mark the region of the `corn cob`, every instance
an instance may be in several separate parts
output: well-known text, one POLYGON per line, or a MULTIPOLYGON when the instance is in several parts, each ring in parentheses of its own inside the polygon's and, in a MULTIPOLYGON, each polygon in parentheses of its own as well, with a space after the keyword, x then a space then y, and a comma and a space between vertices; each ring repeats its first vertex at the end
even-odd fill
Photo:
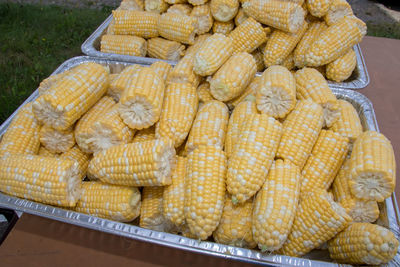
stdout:
POLYGON ((236 15, 238 11, 239 7, 239 1, 237 0, 211 0, 210 4, 211 12, 214 18, 219 21, 226 22, 233 19, 236 15))
POLYGON ((350 174, 349 185, 352 193, 355 197, 366 200, 374 200, 380 202, 391 195, 395 188, 396 176, 396 164, 395 162, 393 148, 389 140, 383 135, 374 131, 366 131, 359 136, 355 142, 350 160, 350 174))
POLYGON ((157 14, 163 13, 168 9, 169 5, 163 0, 144 0, 145 6, 145 10, 149 12, 150 12, 159 13, 157 14))
POLYGON ((351 193, 348 180, 349 180, 350 162, 347 158, 343 164, 332 184, 332 190, 334 197, 335 201, 339 203, 346 211, 352 218, 356 222, 374 222, 379 216, 379 208, 376 201, 371 201, 361 200, 354 197, 351 193))
POLYGON ((156 138, 167 137, 174 141, 174 146, 179 147, 185 140, 190 130, 197 111, 198 101, 196 88, 189 84, 174 83, 167 86, 161 115, 159 122, 156 125, 156 138))
POLYGON ((282 133, 282 127, 280 123, 271 117, 264 114, 251 114, 242 126, 231 156, 228 163, 227 178, 227 190, 232 196, 232 200, 234 204, 238 203, 242 203, 256 194, 263 184, 267 176, 269 168, 271 167, 282 133))
POLYGON ((233 152, 235 145, 239 140, 238 140, 241 128, 243 123, 247 121, 252 114, 257 114, 257 110, 255 102, 251 101, 246 101, 238 104, 235 108, 230 116, 227 131, 225 142, 225 151, 227 158, 230 158, 233 152))
POLYGON ((226 35, 227 35, 232 31, 235 26, 233 20, 231 20, 226 22, 222 22, 215 20, 212 29, 214 34, 216 33, 220 33, 226 35))
POLYGON ((266 67, 274 65, 279 65, 283 63, 283 62, 289 55, 294 49, 304 34, 308 27, 308 23, 304 22, 300 29, 295 33, 289 33, 278 30, 274 30, 271 34, 265 47, 263 51, 264 57, 264 62, 266 67))
POLYGON ((264 66, 263 55, 262 53, 258 48, 251 53, 253 57, 255 60, 257 68, 257 72, 261 72, 265 70, 265 64, 264 66))
POLYGON ((356 55, 353 49, 349 49, 347 53, 328 64, 327 63, 326 70, 326 76, 327 78, 336 82, 341 82, 349 78, 353 72, 357 64, 357 60, 356 55))
POLYGON ((351 7, 349 3, 345 0, 332 0, 330 7, 327 13, 324 17, 324 19, 327 25, 332 25, 336 23, 341 19, 347 16, 352 16, 353 12, 351 7))
POLYGON ((160 16, 159 14, 151 12, 140 11, 124 10, 111 11, 115 22, 114 25, 114 34, 121 35, 132 35, 147 38, 157 37, 159 35, 158 28, 158 24, 160 16))
POLYGON ((222 214, 225 195, 225 189, 226 159, 225 154, 220 148, 213 146, 206 146, 202 145, 197 148, 188 155, 187 170, 187 189, 185 193, 185 205, 184 212, 186 221, 191 233, 201 240, 207 239, 218 226, 222 214))
POLYGON ((167 78, 169 74, 172 69, 172 66, 169 64, 163 61, 156 61, 158 62, 154 62, 150 67, 161 79, 161 80, 166 81, 167 78))
POLYGON ((313 191, 315 188, 319 188, 327 190, 331 185, 343 162, 347 154, 348 146, 348 139, 330 130, 322 130, 302 171, 302 175, 303 177, 301 185, 301 192, 313 191))
POLYGON ((171 184, 171 169, 173 168, 175 159, 175 150, 172 141, 165 138, 114 146, 95 154, 88 167, 88 172, 91 176, 99 179, 103 182, 113 184, 129 186, 158 186, 171 184))
POLYGON ((177 61, 183 56, 185 47, 181 43, 174 41, 167 40, 162 38, 157 37, 148 40, 148 47, 147 52, 149 57, 157 58, 165 60, 173 60, 177 61))
POLYGON ((57 154, 58 157, 75 161, 77 163, 78 167, 79 176, 83 178, 86 176, 87 169, 89 164, 89 155, 80 150, 78 146, 75 145, 67 151, 63 153, 59 154, 57 154))
POLYGON ((187 44, 193 44, 195 39, 195 35, 198 27, 197 19, 189 16, 173 13, 164 13, 160 18, 158 26, 158 30, 160 35, 165 38, 170 40, 179 42, 187 44))
POLYGON ((352 144, 363 131, 360 119, 357 112, 351 103, 350 103, 345 100, 337 100, 341 111, 339 119, 332 125, 331 129, 336 132, 337 132, 343 136, 348 137, 352 144))
POLYGON ((181 157, 177 157, 177 163, 175 167, 172 172, 171 176, 172 184, 164 187, 163 196, 163 214, 164 218, 174 225, 179 226, 184 223, 184 213, 185 191, 186 169, 187 162, 187 158, 181 157))
POLYGON ((237 205, 233 205, 231 199, 228 195, 225 199, 225 202, 223 210, 221 219, 217 229, 213 232, 213 237, 216 242, 229 245, 238 247, 253 248, 257 246, 253 239, 251 228, 252 226, 252 213, 253 201, 249 200, 242 204, 237 205))
POLYGON ((261 0, 251 0, 242 4, 243 9, 247 15, 253 18, 261 23, 271 26, 282 31, 293 33, 297 32, 300 29, 304 22, 305 12, 299 4, 288 1, 271 0, 267 1, 261 0))
POLYGON ((126 125, 133 129, 143 129, 151 126, 159 120, 164 96, 164 81, 150 68, 142 68, 136 72, 135 72, 128 88, 122 92, 118 108, 120 116, 126 125))
POLYGON ((208 1, 209 0, 188 0, 188 2, 194 6, 206 4, 208 1))
POLYGON ((324 115, 324 126, 330 127, 339 119, 340 115, 340 108, 336 96, 332 92, 322 74, 315 69, 311 68, 304 68, 297 71, 295 75, 296 83, 296 92, 297 98, 301 100, 306 99, 310 99, 319 104, 323 107, 324 115))
POLYGON ((106 34, 101 37, 100 50, 101 52, 108 53, 122 54, 123 55, 138 56, 145 57, 147 50, 147 45, 146 40, 142 38, 137 36, 121 35, 112 35, 106 34))
POLYGON ((222 66, 215 74, 212 78, 210 82, 210 90, 213 97, 221 101, 227 101, 232 99, 238 96, 243 92, 250 82, 254 76, 257 70, 254 58, 249 54, 245 52, 241 52, 234 55, 225 62, 222 66))
POLYGON ((73 72, 75 68, 72 68, 70 69, 57 74, 52 75, 45 79, 40 83, 38 88, 39 94, 40 95, 42 95, 48 90, 60 81, 65 77, 69 75, 73 72))
POLYGON ((265 70, 261 77, 260 85, 258 86, 256 94, 256 101, 258 110, 276 118, 283 118, 296 106, 296 84, 293 75, 285 67, 279 66, 272 66, 265 70))
POLYGON ((329 254, 331 258, 338 262, 343 262, 353 264, 358 264, 379 265, 387 263, 393 259, 397 253, 399 246, 399 242, 394 234, 394 233, 383 227, 375 224, 365 223, 353 223, 331 240, 328 243, 329 254))
POLYGON ((54 153, 58 153, 65 152, 73 146, 74 146, 75 142, 74 134, 74 130, 72 126, 65 130, 59 131, 45 125, 40 129, 39 135, 40 141, 43 146, 44 146, 49 150, 54 153))
POLYGON ((140 193, 138 189, 134 187, 126 187, 113 185, 109 185, 94 181, 82 182, 82 190, 81 197, 77 203, 75 210, 79 212, 85 213, 90 215, 121 222, 128 222, 132 221, 139 216, 141 204, 140 199, 140 193))
POLYGON ((309 11, 311 15, 316 17, 320 18, 326 15, 328 12, 331 2, 331 0, 307 0, 306 2, 308 11, 309 11))
POLYGON ((248 17, 243 10, 243 8, 239 8, 238 12, 235 17, 234 20, 236 27, 243 23, 243 22, 247 20, 248 17))
POLYGON ((318 66, 326 64, 345 54, 353 46, 361 41, 366 32, 366 26, 364 22, 355 17, 346 17, 338 22, 330 26, 318 36, 310 47, 305 56, 305 62, 307 66, 318 66))
POLYGON ((194 55, 198 52, 197 51, 209 36, 211 36, 211 34, 207 33, 206 34, 202 34, 197 36, 195 39, 195 43, 192 45, 188 46, 185 52, 185 55, 194 55))
POLYGON ((89 132, 90 127, 109 110, 115 105, 115 101, 109 96, 105 96, 99 100, 77 123, 75 127, 74 133, 76 142, 83 151, 87 153, 91 153, 89 148, 86 144, 85 140, 88 138, 89 132))
POLYGON ((190 153, 192 151, 201 145, 211 145, 216 147, 221 150, 223 149, 229 116, 228 109, 225 104, 216 100, 207 102, 203 105, 196 115, 193 125, 190 131, 188 139, 186 145, 186 151, 190 153))
POLYGON ((263 251, 274 251, 281 248, 290 232, 297 208, 300 192, 300 181, 301 177, 299 168, 289 161, 277 160, 273 163, 266 180, 260 191, 257 194, 254 205, 253 212, 253 236, 259 248, 263 251))
POLYGON ((134 137, 132 142, 141 142, 150 140, 154 140, 156 139, 155 134, 155 125, 154 125, 151 127, 147 128, 137 131, 134 137))
POLYGON ((55 153, 47 149, 43 146, 40 146, 39 150, 37 154, 37 155, 42 156, 54 157, 58 157, 59 155, 59 153, 55 153))
POLYGON ((347 227, 351 220, 343 208, 332 200, 329 195, 325 190, 320 189, 308 193, 307 197, 301 200, 296 212, 291 231, 286 241, 278 253, 289 256, 294 256, 298 257, 303 255, 315 248, 321 245, 332 238, 338 233, 347 227))
MULTIPOLYGON (((115 20, 116 19, 112 18, 109 25, 108 25, 107 29, 105 33, 110 35, 115 34, 114 26, 115 24, 115 20)), ((117 8, 116 10, 122 10, 118 8, 117 8)), ((137 9, 132 9, 135 10, 137 9)))
POLYGON ((203 5, 195 6, 191 12, 190 16, 195 17, 198 21, 198 25, 197 34, 203 34, 209 32, 212 27, 214 19, 213 18, 211 12, 210 7, 207 3, 203 5))
POLYGON ((118 6, 117 10, 132 10, 143 11, 144 9, 144 1, 142 0, 122 0, 119 7, 118 6))
POLYGON ((323 22, 319 21, 314 21, 310 23, 308 28, 299 42, 297 46, 294 51, 294 60, 295 66, 301 68, 305 66, 305 56, 310 47, 323 31, 327 29, 327 25, 323 22))
POLYGON ((107 92, 107 94, 111 96, 115 101, 119 101, 120 98, 123 91, 127 89, 131 83, 133 74, 137 72, 142 67, 139 65, 134 64, 127 67, 115 77, 113 81, 111 82, 107 92))
POLYGON ((80 195, 80 181, 84 178, 78 175, 77 164, 73 161, 66 159, 62 159, 36 155, 10 154, 0 158, 0 191, 10 195, 35 201, 47 204, 65 207, 74 207, 80 195))
POLYGON ((210 88, 210 84, 207 82, 203 82, 203 83, 199 85, 196 91, 198 96, 199 102, 201 102, 205 103, 209 101, 215 100, 213 96, 211 95, 210 88))
POLYGON ((28 103, 20 109, 16 115, 11 122, 1 140, 0 145, 0 157, 6 154, 31 154, 33 155, 38 153, 40 145, 39 133, 40 129, 40 125, 38 121, 34 116, 32 110, 32 104, 28 103))
POLYGON ((198 50, 195 56, 194 60, 193 69, 195 73, 202 76, 206 76, 214 74, 230 57, 233 51, 233 43, 231 39, 222 34, 217 33, 207 38, 203 44, 198 50))
POLYGON ((255 76, 253 79, 242 94, 226 103, 228 104, 228 106, 236 107, 238 104, 244 101, 256 101, 256 90, 257 92, 259 85, 260 87, 261 76, 255 76))
POLYGON ((282 65, 284 67, 290 71, 291 71, 295 68, 294 59, 294 53, 292 52, 283 60, 282 65))
POLYGON ((323 125, 323 111, 320 105, 309 100, 300 100, 293 111, 289 114, 283 123, 283 133, 276 157, 291 161, 301 169, 302 169, 312 150, 314 143, 316 142, 323 125))
POLYGON ((84 63, 78 66, 75 71, 60 81, 56 86, 51 88, 44 94, 36 99, 32 106, 35 117, 40 121, 47 125, 52 127, 57 130, 64 130, 70 127, 100 99, 106 91, 109 84, 109 77, 108 79, 109 70, 101 65, 96 63, 88 62, 90 63, 84 63))
POLYGON ((195 55, 194 53, 187 53, 175 66, 170 72, 167 79, 167 84, 176 83, 190 83, 192 86, 197 87, 200 82, 201 78, 200 76, 196 74, 193 70, 194 59, 195 55))
POLYGON ((187 0, 165 0, 166 3, 167 1, 167 3, 172 5, 177 4, 183 4, 187 3, 187 0))
POLYGON ((232 39, 233 45, 233 49, 234 53, 245 52, 251 53, 258 47, 267 40, 265 32, 261 24, 252 18, 247 18, 243 23, 236 27, 233 31, 228 34, 229 38, 232 39))
MULTIPOLYGON (((192 6, 188 4, 185 4, 181 3, 179 4, 174 4, 168 8, 167 12, 171 13, 175 13, 184 15, 188 15, 189 16, 192 10, 192 6)), ((171 2, 171 0, 169 0, 165 2, 171 2)))

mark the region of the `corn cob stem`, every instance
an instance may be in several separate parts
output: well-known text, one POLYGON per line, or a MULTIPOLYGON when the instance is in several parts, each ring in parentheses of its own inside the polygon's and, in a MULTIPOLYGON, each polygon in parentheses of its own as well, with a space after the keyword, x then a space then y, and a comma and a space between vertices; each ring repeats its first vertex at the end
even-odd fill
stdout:
POLYGON ((238 11, 239 5, 239 1, 237 0, 211 0, 210 4, 211 12, 214 18, 219 21, 226 22, 234 18, 238 11))

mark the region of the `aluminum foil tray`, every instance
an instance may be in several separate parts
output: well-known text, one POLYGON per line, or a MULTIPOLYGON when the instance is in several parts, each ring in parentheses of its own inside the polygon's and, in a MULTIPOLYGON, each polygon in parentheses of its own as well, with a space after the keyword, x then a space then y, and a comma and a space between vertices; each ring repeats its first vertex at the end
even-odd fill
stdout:
MULTIPOLYGON (((40 216, 75 225, 143 241, 203 254, 221 257, 245 262, 261 264, 267 266, 307 266, 311 267, 336 266, 350 266, 331 262, 327 250, 315 250, 301 258, 262 253, 260 251, 241 248, 219 244, 213 242, 196 240, 177 235, 145 229, 132 224, 122 223, 96 217, 19 198, 10 196, 0 193, 0 207, 7 208, 40 216)), ((359 113, 364 130, 379 130, 377 124, 375 114, 371 102, 363 95, 355 91, 339 89, 333 89, 334 94, 339 98, 344 99, 352 103, 359 113)), ((395 196, 393 193, 392 196, 380 204, 381 215, 377 223, 388 228, 399 237, 399 214, 395 196)), ((85 62, 95 62, 104 65, 109 66, 112 73, 117 73, 127 66, 133 64, 128 62, 120 62, 112 60, 93 58, 85 56, 73 58, 65 62, 52 73, 56 74, 69 69, 85 62)), ((0 135, 4 134, 12 119, 18 110, 0 126, 0 135)), ((400 256, 398 253, 395 258, 386 266, 400 266, 400 256)), ((37 89, 21 106, 35 99, 38 95, 37 89)))
MULTIPOLYGON (((141 57, 124 55, 109 53, 100 52, 100 43, 102 35, 105 33, 112 19, 112 15, 110 15, 89 37, 82 45, 81 48, 82 52, 87 55, 90 56, 108 59, 115 60, 131 62, 142 64, 150 64, 157 61, 161 61, 158 59, 147 57, 141 57)), ((346 81, 338 83, 336 82, 328 81, 330 87, 333 88, 351 89, 355 90, 363 88, 367 86, 370 81, 366 66, 361 50, 360 46, 358 44, 353 47, 356 53, 357 61, 356 69, 352 74, 346 81)), ((175 65, 178 61, 174 61, 162 60, 172 64, 170 65, 175 65)))

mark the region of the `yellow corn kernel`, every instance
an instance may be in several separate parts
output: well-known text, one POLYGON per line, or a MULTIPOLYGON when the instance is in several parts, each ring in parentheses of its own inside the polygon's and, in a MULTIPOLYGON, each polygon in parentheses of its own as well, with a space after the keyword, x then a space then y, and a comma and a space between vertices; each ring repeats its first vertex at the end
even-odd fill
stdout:
POLYGON ((166 220, 173 224, 177 226, 181 226, 184 222, 185 218, 184 217, 185 189, 186 172, 187 158, 177 156, 177 163, 175 167, 172 171, 171 178, 172 184, 164 187, 163 196, 163 215, 166 220))
POLYGON ((299 4, 289 1, 271 0, 267 1, 263 0, 250 0, 242 4, 243 9, 247 15, 262 23, 280 30, 283 31, 293 33, 297 32, 300 29, 304 22, 305 12, 299 4))
POLYGON ((257 194, 254 204, 252 221, 253 219, 253 237, 259 248, 263 251, 274 251, 281 248, 290 232, 296 212, 300 193, 300 183, 301 177, 299 168, 289 161, 285 161, 278 159, 273 164, 261 189, 257 194))
POLYGON ((134 137, 132 142, 141 142, 150 140, 154 140, 156 139, 155 134, 155 125, 154 125, 151 127, 147 128, 137 131, 134 137))
POLYGON ((127 66, 123 71, 118 74, 117 75, 111 82, 107 92, 107 94, 111 96, 115 101, 119 101, 119 100, 121 96, 122 92, 128 88, 132 80, 132 75, 140 69, 141 69, 141 66, 139 65, 134 64, 134 65, 127 66))
POLYGON ((302 171, 302 175, 303 177, 301 185, 301 192, 313 191, 317 188, 328 190, 346 157, 348 149, 348 139, 330 130, 322 130, 302 171))
POLYGON ((243 23, 248 17, 243 10, 243 8, 239 8, 238 12, 235 17, 234 20, 236 27, 243 23))
POLYGON ((352 193, 355 197, 366 200, 382 201, 390 196, 394 190, 396 181, 396 165, 393 148, 389 140, 383 135, 374 131, 365 131, 357 139, 354 144, 350 160, 350 174, 349 185, 352 193))
POLYGON ((193 45, 189 45, 186 50, 185 53, 185 55, 194 55, 196 54, 198 50, 208 37, 212 35, 210 33, 206 33, 204 34, 198 35, 195 39, 195 41, 193 45))
POLYGON ((343 164, 337 175, 334 180, 332 186, 332 191, 335 201, 339 203, 346 211, 352 218, 356 222, 373 222, 377 220, 380 214, 378 205, 376 201, 371 201, 358 199, 352 195, 349 185, 349 172, 350 162, 348 158, 343 164))
POLYGON ((231 39, 222 34, 216 33, 207 38, 203 44, 198 50, 195 56, 194 60, 193 69, 195 73, 202 76, 206 76, 214 74, 230 57, 233 51, 233 44, 231 39))
POLYGON ((194 6, 206 4, 208 1, 209 0, 188 0, 188 2, 194 6))
POLYGON ((330 257, 336 261, 341 263, 358 264, 362 265, 366 264, 371 265, 379 265, 387 263, 393 259, 397 253, 399 246, 399 242, 394 233, 383 227, 375 224, 365 223, 353 223, 331 240, 328 242, 328 246, 330 257))
POLYGON ((39 135, 40 129, 40 125, 38 121, 33 114, 32 108, 32 104, 28 103, 20 109, 16 115, 11 122, 6 131, 2 137, 0 144, 0 156, 7 154, 31 154, 33 155, 39 153, 40 141, 39 135))
POLYGON ((327 25, 332 25, 339 21, 341 19, 347 16, 352 16, 353 12, 351 7, 349 3, 345 0, 332 0, 329 9, 327 13, 324 17, 324 19, 327 25))
MULTIPOLYGON (((192 10, 192 6, 188 4, 178 3, 180 4, 174 4, 168 8, 167 12, 171 13, 175 13, 185 15, 190 15, 190 14, 192 10)), ((171 0, 169 0, 165 2, 171 2, 171 0)))
POLYGON ((32 104, 33 112, 37 119, 47 125, 52 127, 57 130, 64 130, 70 127, 104 95, 109 85, 109 69, 97 63, 90 62, 79 65, 70 75, 63 78, 56 86, 51 88, 44 94, 38 97, 32 104))
POLYGON ((263 51, 264 57, 264 62, 266 67, 274 65, 281 65, 283 62, 295 48, 298 43, 301 39, 308 27, 308 23, 306 21, 299 30, 295 33, 289 33, 278 30, 274 30, 269 38, 263 51))
POLYGON ((302 169, 307 160, 318 137, 323 125, 323 110, 320 105, 309 100, 300 100, 292 112, 287 117, 283 123, 283 133, 276 156, 280 158, 291 161, 301 169, 302 169))
POLYGON ((227 35, 233 30, 234 26, 235 28, 234 21, 232 20, 226 22, 222 22, 215 20, 212 29, 214 34, 215 33, 220 33, 226 35, 227 35))
POLYGON ((152 38, 148 40, 148 47, 147 52, 149 57, 157 58, 165 60, 172 60, 177 61, 183 56, 185 47, 181 43, 174 41, 167 40, 159 37, 155 37, 157 38, 152 38))
POLYGON ((170 40, 180 42, 186 44, 192 44, 194 43, 196 31, 198 27, 197 19, 189 16, 173 13, 165 13, 161 15, 158 26, 159 35, 170 40))
POLYGON ((211 94, 210 89, 210 85, 208 82, 204 82, 198 86, 196 91, 197 91, 198 98, 200 102, 205 103, 209 101, 215 100, 215 99, 211 94))
POLYGON ((310 47, 323 31, 327 29, 328 27, 324 22, 318 21, 314 21, 310 23, 308 28, 299 42, 294 51, 294 62, 296 66, 297 67, 301 68, 305 66, 305 56, 308 51, 310 47))
POLYGON ((212 78, 210 82, 210 90, 213 97, 221 101, 227 101, 232 99, 238 96, 243 92, 250 82, 254 76, 257 70, 255 61, 253 57, 249 54, 245 52, 241 52, 234 55, 227 60, 215 74, 212 78))
POLYGON ((236 15, 238 11, 239 7, 239 1, 237 0, 211 0, 210 4, 211 12, 214 18, 219 21, 226 22, 233 19, 236 15))
POLYGON ((340 116, 338 120, 332 125, 331 130, 337 132, 343 136, 348 137, 352 144, 363 131, 360 119, 357 112, 351 103, 344 100, 339 99, 338 102, 340 109, 340 116))
POLYGON ((349 225, 351 219, 344 209, 330 198, 329 193, 322 189, 318 189, 313 192, 309 192, 307 196, 301 200, 299 205, 296 210, 296 214, 293 223, 291 231, 286 241, 280 250, 276 251, 280 254, 299 257, 318 247, 335 236, 349 225))
POLYGON ((326 15, 328 12, 331 2, 331 0, 307 0, 306 2, 308 11, 309 11, 311 15, 316 17, 320 18, 326 15))
POLYGON ((167 3, 172 5, 177 4, 183 4, 187 3, 187 0, 165 0, 166 3, 167 1, 167 3))
POLYGON ((292 110, 293 110, 296 104, 296 85, 294 77, 284 66, 272 66, 265 70, 261 77, 261 80, 256 93, 256 101, 258 110, 275 118, 283 118, 292 110))
POLYGON ((330 127, 339 119, 340 115, 340 107, 336 98, 329 87, 327 82, 323 76, 320 72, 313 68, 304 68, 297 71, 295 75, 296 83, 296 95, 299 100, 310 99, 319 104, 323 107, 324 115, 324 126, 330 127))
POLYGON ((244 101, 251 101, 255 102, 256 100, 256 93, 258 89, 259 85, 260 87, 261 76, 255 76, 253 79, 242 94, 226 103, 228 104, 228 106, 236 107, 238 104, 244 101))
POLYGON ((294 59, 294 53, 292 52, 283 60, 282 65, 282 66, 286 68, 290 71, 294 69, 295 68, 294 59))
POLYGON ((209 32, 212 27, 214 19, 213 19, 210 8, 209 4, 206 4, 202 5, 194 6, 192 12, 191 10, 190 16, 195 17, 198 21, 198 25, 197 34, 203 34, 209 32))
POLYGON ((163 13, 168 9, 169 5, 163 0, 144 0, 145 6, 145 10, 149 12, 150 12, 159 13, 157 14, 163 13))
POLYGON ((320 35, 319 37, 315 39, 305 56, 305 62, 307 66, 320 66, 331 62, 346 53, 353 46, 361 41, 366 32, 366 26, 364 22, 355 17, 346 17, 338 22, 330 26, 324 31, 320 35))
POLYGON ((201 145, 211 145, 216 147, 222 150, 224 145, 225 138, 228 122, 229 116, 228 109, 225 104, 216 100, 214 100, 206 103, 200 108, 193 123, 186 145, 186 151, 190 153, 192 151, 201 145))
POLYGON ((164 138, 115 146, 114 146, 95 154, 88 167, 88 172, 91 177, 95 177, 106 183, 129 186, 158 186, 171 184, 171 171, 175 162, 175 150, 172 141, 164 138))
POLYGON ((133 129, 143 129, 151 126, 159 120, 164 96, 164 82, 151 68, 145 67, 147 68, 142 68, 133 74, 132 79, 127 89, 123 91, 118 106, 118 111, 124 123, 133 129))
POLYGON ((326 66, 326 76, 327 78, 336 82, 341 82, 349 78, 353 72, 357 64, 357 61, 356 54, 353 49, 349 49, 347 53, 328 64, 326 66))
POLYGON ((229 38, 232 39, 233 45, 233 49, 234 53, 245 52, 251 53, 253 51, 267 40, 265 32, 261 24, 252 18, 247 18, 243 23, 236 27, 233 31, 228 34, 229 38))
POLYGON ((54 74, 43 80, 39 85, 38 89, 39 95, 42 95, 48 90, 52 87, 58 82, 68 75, 69 75, 74 71, 75 67, 57 74, 54 74))
POLYGON ((86 175, 87 170, 89 163, 89 155, 80 150, 78 146, 75 145, 67 151, 63 153, 59 154, 57 154, 58 157, 75 161, 78 165, 78 169, 80 177, 84 178, 86 175))
POLYGON ((160 119, 156 125, 156 138, 166 137, 172 139, 175 147, 179 147, 185 140, 190 130, 197 111, 198 101, 196 88, 189 84, 178 83, 168 84, 165 93, 165 95, 160 119))
POLYGON ((157 37, 159 34, 158 30, 158 26, 160 15, 156 13, 143 11, 125 10, 117 10, 112 12, 114 20, 114 34, 121 35, 132 35, 147 38, 157 37))
POLYGON ((255 60, 257 68, 257 72, 261 72, 265 70, 265 64, 264 66, 263 55, 262 53, 258 48, 251 53, 253 57, 255 60))
POLYGON ((94 181, 82 182, 82 190, 81 196, 75 208, 76 211, 103 218, 121 222, 128 222, 132 221, 139 216, 141 204, 140 199, 140 193, 138 189, 134 187, 126 187, 113 185, 109 185, 94 181))
POLYGON ((37 155, 42 156, 54 157, 58 157, 59 155, 59 153, 55 153, 47 149, 43 146, 40 146, 39 150, 37 154, 37 155))
POLYGON ((119 7, 115 10, 132 10, 143 11, 144 9, 144 1, 142 0, 122 0, 119 7))
POLYGON ((227 158, 230 158, 233 152, 235 145, 239 140, 240 129, 241 129, 243 123, 248 121, 249 117, 253 114, 257 114, 257 110, 256 105, 254 101, 246 101, 238 104, 234 109, 229 119, 226 137, 225 142, 225 151, 227 158))
POLYGON ((56 130, 45 125, 40 129, 39 135, 40 141, 43 146, 45 146, 49 150, 54 153, 58 153, 65 152, 72 147, 75 143, 74 130, 72 126, 65 130, 56 130))
POLYGON ((188 155, 187 170, 187 182, 185 196, 185 205, 184 212, 186 221, 191 233, 199 239, 204 240, 208 238, 218 226, 222 214, 226 188, 225 187, 226 163, 225 153, 219 147, 202 145, 195 149, 188 155))
POLYGON ((253 202, 251 199, 242 204, 237 205, 233 205, 231 198, 228 196, 226 197, 221 219, 217 229, 213 232, 213 237, 216 242, 233 246, 240 247, 249 248, 253 248, 257 246, 253 239, 251 227, 252 227, 252 214, 253 202))
POLYGON ((106 53, 122 54, 123 55, 138 56, 145 57, 147 50, 147 45, 146 40, 142 38, 137 36, 121 35, 112 35, 106 34, 101 37, 100 47, 100 51, 106 53))
POLYGON ((232 200, 234 204, 238 203, 242 203, 256 194, 263 184, 266 178, 268 171, 272 164, 282 133, 282 127, 280 123, 271 117, 264 114, 252 114, 247 117, 246 123, 241 124, 240 132, 228 163, 227 178, 227 190, 232 196, 232 200))
POLYGON ((190 83, 192 86, 197 87, 200 82, 201 78, 200 76, 195 73, 193 69, 195 54, 193 53, 187 53, 175 66, 170 72, 167 79, 167 84, 176 83, 190 83))
POLYGON ((75 127, 74 133, 77 145, 86 153, 91 153, 88 147, 84 141, 86 140, 89 133, 90 126, 92 125, 100 118, 109 110, 115 105, 115 101, 109 96, 105 96, 99 100, 77 123, 75 127))
POLYGON ((74 207, 80 196, 80 186, 82 178, 79 174, 76 163, 72 160, 59 158, 33 155, 11 154, 0 157, 0 191, 10 195, 47 204, 65 207, 74 207))
POLYGON ((165 82, 169 74, 172 69, 172 66, 166 62, 162 61, 156 61, 158 62, 154 62, 150 67, 161 79, 162 80, 165 82))

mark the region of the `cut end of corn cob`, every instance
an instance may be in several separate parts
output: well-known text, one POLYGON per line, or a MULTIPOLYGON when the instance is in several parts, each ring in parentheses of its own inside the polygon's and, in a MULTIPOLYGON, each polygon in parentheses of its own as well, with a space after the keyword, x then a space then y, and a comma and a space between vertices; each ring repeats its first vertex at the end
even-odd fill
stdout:
POLYGON ((40 141, 42 145, 43 145, 49 150, 54 153, 58 153, 65 152, 69 149, 74 146, 75 142, 74 134, 72 126, 71 128, 64 131, 58 131, 47 126, 43 126, 40 131, 40 141))
POLYGON ((353 221, 358 222, 370 222, 370 223, 374 222, 378 219, 379 215, 380 214, 378 205, 376 201, 364 201, 356 200, 354 206, 350 209, 346 209, 349 215, 352 217, 353 221))
POLYGON ((135 98, 119 106, 119 111, 124 122, 131 126, 133 128, 142 129, 142 127, 135 125, 152 125, 153 119, 155 117, 153 105, 149 102, 147 97, 140 96, 136 96, 135 98))
POLYGON ((211 10, 211 12, 214 18, 219 21, 226 22, 234 18, 238 11, 239 5, 239 1, 237 0, 211 0, 210 6, 211 10))

